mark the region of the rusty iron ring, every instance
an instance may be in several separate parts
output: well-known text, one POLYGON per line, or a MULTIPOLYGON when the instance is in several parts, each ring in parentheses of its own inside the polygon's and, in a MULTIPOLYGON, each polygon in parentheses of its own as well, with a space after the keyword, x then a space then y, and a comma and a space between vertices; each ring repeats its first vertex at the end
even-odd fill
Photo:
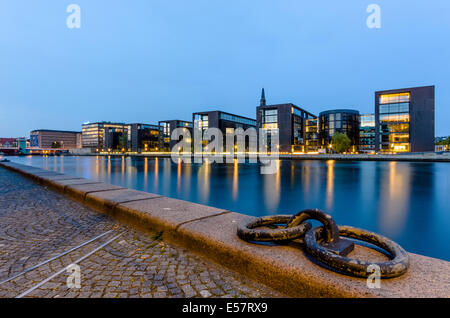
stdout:
POLYGON ((322 236, 323 227, 317 227, 308 231, 305 236, 304 241, 306 250, 309 254, 322 263, 344 274, 357 277, 367 277, 373 273, 367 271, 369 265, 378 265, 380 269, 380 274, 381 278, 393 278, 403 275, 407 270, 409 266, 409 257, 405 250, 399 245, 393 241, 383 236, 367 231, 361 229, 348 226, 339 226, 339 232, 340 236, 348 237, 370 243, 383 249, 390 254, 390 261, 384 262, 370 262, 353 259, 338 255, 329 251, 317 242, 317 238, 322 236))
POLYGON ((338 227, 335 222, 330 215, 317 209, 306 209, 292 216, 288 222, 286 227, 292 227, 297 226, 303 223, 308 220, 316 220, 321 222, 326 230, 324 234, 327 237, 323 238, 328 242, 331 243, 339 240, 339 231, 338 227))
POLYGON ((307 231, 311 229, 311 225, 308 223, 303 223, 295 226, 272 229, 254 229, 263 226, 279 224, 286 224, 290 221, 291 217, 290 215, 275 215, 273 216, 267 216, 256 218, 248 223, 239 225, 238 227, 237 234, 241 239, 249 241, 260 241, 264 242, 275 241, 281 241, 294 240, 304 236, 307 231))

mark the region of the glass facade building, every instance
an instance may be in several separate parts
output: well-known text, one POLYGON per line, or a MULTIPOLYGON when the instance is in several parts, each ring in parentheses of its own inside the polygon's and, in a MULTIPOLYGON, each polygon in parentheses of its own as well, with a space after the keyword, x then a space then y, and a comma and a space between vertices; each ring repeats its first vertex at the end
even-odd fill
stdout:
MULTIPOLYGON (((193 113, 193 125, 194 129, 198 129, 202 131, 202 133, 209 128, 218 128, 222 132, 223 136, 223 146, 225 151, 227 151, 226 146, 226 134, 234 133, 234 129, 241 128, 245 131, 249 128, 256 128, 256 120, 249 118, 220 111, 210 111, 206 112, 201 112, 193 113)), ((208 143, 208 141, 204 140, 201 142, 204 148, 208 143)), ((236 138, 234 144, 236 146, 236 138)), ((195 132, 193 137, 195 139, 195 132)), ((246 142, 246 148, 248 146, 246 142)))
POLYGON ((328 148, 331 143, 333 135, 337 132, 345 134, 350 138, 351 142, 351 146, 358 146, 359 144, 360 129, 359 118, 359 112, 355 110, 345 109, 338 109, 322 112, 319 114, 320 148, 328 148))
POLYGON ((139 152, 150 152, 159 150, 159 130, 157 125, 146 124, 138 123, 133 124, 128 124, 128 136, 127 143, 128 151, 139 152))
POLYGON ((306 151, 309 152, 313 152, 317 151, 320 147, 319 126, 319 122, 318 118, 312 118, 306 120, 306 128, 305 139, 306 151))
MULTIPOLYGON (((165 121, 161 121, 158 123, 159 131, 159 145, 160 151, 166 152, 170 152, 173 148, 181 139, 181 137, 177 140, 171 140, 171 136, 174 130, 177 128, 187 129, 190 134, 192 139, 192 126, 193 128, 192 122, 180 120, 167 120, 165 121)), ((188 142, 190 142, 193 140, 189 140, 188 142)))
POLYGON ((304 151, 306 150, 306 134, 307 120, 316 118, 316 116, 293 104, 289 103, 285 104, 265 105, 257 107, 257 127, 263 130, 263 136, 261 137, 261 141, 270 150, 273 136, 278 135, 279 141, 279 152, 288 153, 304 151))
POLYGON ((410 118, 409 109, 411 96, 409 92, 403 92, 405 93, 387 94, 383 94, 379 96, 379 106, 378 106, 380 126, 380 152, 410 152, 410 118))
POLYGON ((358 149, 359 152, 368 153, 373 153, 375 150, 375 114, 365 114, 360 116, 360 141, 358 149))
POLYGON ((434 86, 428 86, 424 87, 419 87, 375 92, 375 105, 376 151, 388 153, 434 151, 434 110, 435 90, 434 86))
POLYGON ((82 124, 82 144, 83 148, 90 148, 98 152, 105 151, 131 151, 135 152, 148 151, 154 151, 158 150, 158 127, 159 126, 139 123, 127 124, 122 123, 100 122, 95 123, 82 124))
POLYGON ((128 149, 127 145, 128 137, 128 130, 129 126, 122 123, 100 122, 94 123, 82 124, 82 148, 88 148, 95 149, 99 151, 117 150, 128 149))

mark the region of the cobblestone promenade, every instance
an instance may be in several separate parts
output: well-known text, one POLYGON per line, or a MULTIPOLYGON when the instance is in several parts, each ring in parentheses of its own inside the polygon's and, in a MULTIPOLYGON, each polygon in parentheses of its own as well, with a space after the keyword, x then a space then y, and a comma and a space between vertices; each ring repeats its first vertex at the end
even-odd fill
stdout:
MULTIPOLYGON (((280 297, 281 295, 240 275, 223 268, 183 249, 161 241, 157 234, 139 232, 106 216, 43 187, 15 173, 0 167, 0 297, 15 297, 21 295, 25 297, 110 297, 114 298, 139 297, 280 297), (67 288, 67 279, 73 277, 73 272, 67 272, 64 268, 79 259, 81 288, 67 288), (33 270, 27 270, 47 260, 51 261, 33 270), (81 247, 59 257, 63 253, 81 245, 81 247), (63 270, 60 274, 53 278, 53 274, 63 270), (97 239, 82 246, 93 238, 97 239)), ((77 280, 69 279, 72 283, 77 280)))

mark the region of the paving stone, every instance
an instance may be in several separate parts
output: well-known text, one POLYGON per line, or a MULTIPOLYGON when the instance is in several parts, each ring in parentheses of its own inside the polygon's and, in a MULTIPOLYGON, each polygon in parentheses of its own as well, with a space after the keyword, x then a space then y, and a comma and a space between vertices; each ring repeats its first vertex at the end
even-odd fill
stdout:
MULTIPOLYGON (((240 275, 236 274, 183 249, 164 242, 164 245, 154 244, 153 234, 143 233, 116 221, 107 215, 99 213, 58 193, 45 188, 16 173, 0 167, 0 280, 66 251, 110 230, 113 232, 54 261, 7 283, 0 285, 0 297, 14 297, 85 255, 121 231, 122 236, 80 263, 81 279, 81 289, 68 289, 67 284, 68 273, 63 273, 31 293, 27 297, 81 298, 174 297, 217 297, 212 289, 219 289, 218 285, 230 287, 229 295, 280 297, 281 295, 240 275), (210 277, 220 278, 220 284, 215 284, 210 277)), ((72 180, 61 180, 62 177, 56 177, 55 182, 62 183, 80 192, 115 189, 120 187, 105 185, 101 183, 90 184, 88 179, 72 180), (79 186, 72 182, 84 183, 79 186)), ((39 171, 42 175, 55 176, 59 175, 30 167, 30 172, 39 171)), ((158 206, 162 207, 171 200, 161 200, 158 206)), ((124 190, 117 190, 116 198, 120 198, 119 192, 124 190)), ((192 209, 196 205, 190 205, 187 210, 192 209)), ((177 201, 174 207, 181 203, 177 201)), ((181 205, 178 210, 183 211, 181 205)), ((214 209, 206 213, 213 213, 214 209)))

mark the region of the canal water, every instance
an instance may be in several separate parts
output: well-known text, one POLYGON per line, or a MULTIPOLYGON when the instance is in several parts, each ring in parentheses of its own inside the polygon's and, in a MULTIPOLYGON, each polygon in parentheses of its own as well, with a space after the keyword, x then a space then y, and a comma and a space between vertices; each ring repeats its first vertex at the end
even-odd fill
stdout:
POLYGON ((261 176, 258 164, 196 164, 173 163, 170 158, 90 157, 56 156, 52 157, 29 156, 25 157, 9 157, 12 161, 113 184, 256 216, 275 214, 292 214, 307 208, 318 208, 331 214, 338 224, 364 228, 394 239, 408 251, 450 261, 450 163, 386 162, 364 161, 321 161, 317 160, 279 161, 277 174, 261 176))

